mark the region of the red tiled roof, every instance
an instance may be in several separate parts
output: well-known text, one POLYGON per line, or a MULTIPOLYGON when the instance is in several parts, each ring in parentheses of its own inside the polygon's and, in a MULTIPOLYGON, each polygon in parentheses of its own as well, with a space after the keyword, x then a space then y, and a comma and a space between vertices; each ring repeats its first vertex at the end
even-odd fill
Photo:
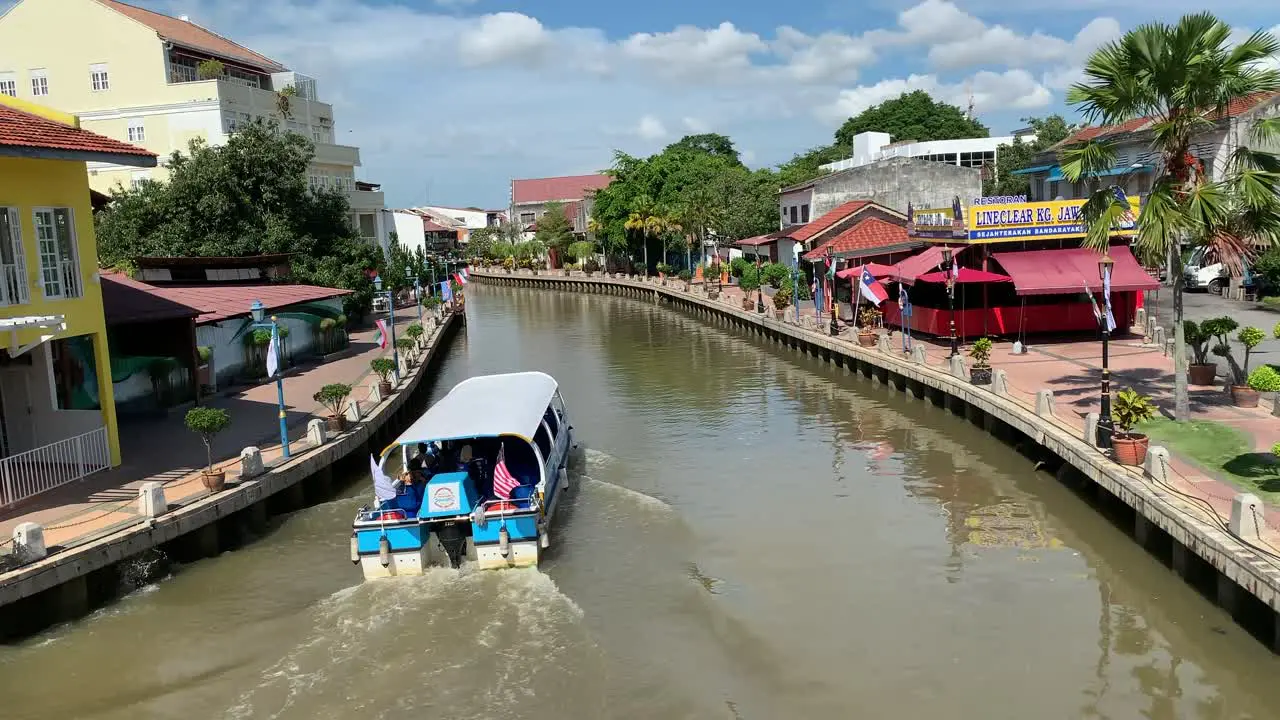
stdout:
POLYGON ((303 303, 348 295, 351 290, 305 285, 286 284, 270 285, 223 285, 155 286, 131 280, 117 273, 104 273, 103 277, 130 289, 147 293, 160 300, 194 309, 198 313, 197 324, 207 324, 249 314, 249 309, 254 300, 260 300, 268 312, 303 303))
POLYGON ((193 23, 113 0, 98 0, 101 4, 153 29, 163 38, 176 44, 197 50, 202 50, 216 56, 240 62, 268 73, 286 70, 285 66, 213 32, 193 23))
POLYGON ((428 218, 423 217, 424 232, 456 232, 455 228, 446 227, 428 218))
MULTIPOLYGON (((1085 127, 1054 146, 1062 147, 1104 136, 1117 136, 1145 129, 1153 121, 1153 117, 1139 117, 1117 125, 1085 127)), ((1233 99, 1223 113, 1207 112, 1206 116, 1210 119, 1217 120, 1233 118, 1251 110, 1264 102, 1280 97, 1280 92, 1261 92, 1233 99)))
POLYGON ((0 146, 22 147, 117 155, 129 155, 153 159, 157 156, 150 151, 87 131, 15 109, 0 103, 0 146))
POLYGON ((854 251, 893 247, 911 242, 905 227, 894 224, 877 217, 869 217, 859 222, 818 246, 804 256, 805 260, 815 260, 823 258, 829 253, 836 255, 846 254, 854 251))
POLYGON ((101 289, 103 306, 107 324, 114 325, 143 322, 152 322, 184 318, 194 318, 200 315, 201 310, 155 293, 153 287, 137 281, 122 273, 104 272, 101 276, 101 289))
POLYGON ((844 203, 807 224, 790 230, 788 236, 797 241, 805 242, 828 229, 840 221, 870 205, 871 201, 860 200, 844 203))
POLYGON ((607 187, 613 180, 612 176, 599 174, 591 175, 571 176, 531 179, 512 180, 512 204, 558 201, 583 200, 589 192, 607 187))

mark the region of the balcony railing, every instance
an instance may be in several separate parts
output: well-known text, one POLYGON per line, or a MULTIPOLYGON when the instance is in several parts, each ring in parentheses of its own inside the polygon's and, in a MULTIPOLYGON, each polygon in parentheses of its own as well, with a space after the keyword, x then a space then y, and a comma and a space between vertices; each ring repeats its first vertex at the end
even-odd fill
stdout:
POLYGON ((0 459, 0 507, 7 507, 28 498, 81 479, 110 467, 110 452, 106 428, 102 427, 92 431, 12 456, 0 459))
POLYGON ((62 259, 58 264, 64 298, 78 298, 82 296, 82 286, 78 264, 72 259, 62 259))
POLYGON ((26 282, 26 278, 20 273, 16 264, 0 264, 0 305, 8 306, 24 304, 29 301, 26 282))

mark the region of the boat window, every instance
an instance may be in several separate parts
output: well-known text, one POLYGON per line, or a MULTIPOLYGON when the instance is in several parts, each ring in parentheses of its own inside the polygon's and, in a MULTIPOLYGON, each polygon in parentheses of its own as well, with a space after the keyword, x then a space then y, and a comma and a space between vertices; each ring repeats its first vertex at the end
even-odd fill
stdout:
POLYGON ((549 406, 544 415, 544 421, 548 427, 551 437, 553 438, 557 436, 559 432, 559 427, 560 421, 554 408, 549 406))
POLYGON ((541 453, 543 458, 548 458, 552 447, 551 440, 551 434, 545 420, 540 426, 534 437, 535 442, 541 453))

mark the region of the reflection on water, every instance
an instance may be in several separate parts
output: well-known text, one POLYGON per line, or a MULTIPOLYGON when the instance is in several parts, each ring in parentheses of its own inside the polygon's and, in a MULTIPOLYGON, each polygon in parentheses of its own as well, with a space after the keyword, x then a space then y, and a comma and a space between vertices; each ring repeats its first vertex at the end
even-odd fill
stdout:
POLYGON ((369 492, 363 478, 345 498, 293 514, 262 542, 187 568, 84 621, 0 651, 0 690, 5 718, 564 718, 1081 718, 1270 718, 1276 715, 1275 658, 1053 479, 961 418, 808 357, 663 308, 628 299, 471 285, 468 326, 442 367, 441 388, 473 374, 520 369, 543 369, 560 379, 584 453, 552 534, 555 544, 541 572, 434 571, 424 577, 363 585, 346 557, 350 516, 369 492))

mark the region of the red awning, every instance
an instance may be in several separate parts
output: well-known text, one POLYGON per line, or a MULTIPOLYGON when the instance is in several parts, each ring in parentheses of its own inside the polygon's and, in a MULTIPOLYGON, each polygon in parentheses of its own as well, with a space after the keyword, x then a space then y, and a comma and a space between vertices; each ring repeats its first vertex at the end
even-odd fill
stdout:
MULTIPOLYGON (((905 259, 896 264, 896 271, 895 278, 906 285, 912 285, 919 276, 937 270, 943 261, 943 253, 944 247, 935 245, 926 248, 922 253, 905 259)), ((968 246, 952 247, 952 252, 957 254, 963 252, 968 246)))
POLYGON ((897 270, 896 266, 892 266, 875 263, 868 263, 864 266, 860 265, 851 267, 836 273, 837 278, 846 279, 852 277, 860 277, 864 267, 877 279, 884 278, 891 278, 896 276, 897 270))
MULTIPOLYGON (((1008 282, 1012 279, 1006 275, 966 267, 960 269, 958 284, 1002 282, 1008 282)), ((940 270, 916 277, 918 282, 935 283, 946 283, 948 273, 940 270)))
MULTIPOLYGON (((1098 264, 1101 254, 1088 248, 1067 248, 993 253, 992 257, 1012 277, 1018 295, 1039 295, 1083 292, 1087 286, 1094 293, 1101 291, 1098 264)), ((1159 283, 1142 268, 1127 246, 1111 246, 1107 252, 1114 261, 1112 273, 1112 291, 1138 291, 1158 289, 1159 283)))

